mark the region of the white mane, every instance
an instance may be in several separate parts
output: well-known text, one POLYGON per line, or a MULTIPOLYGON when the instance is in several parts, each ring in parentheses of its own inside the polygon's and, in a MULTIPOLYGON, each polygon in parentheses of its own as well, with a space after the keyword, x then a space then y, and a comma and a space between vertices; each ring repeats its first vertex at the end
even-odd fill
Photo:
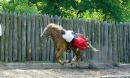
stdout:
POLYGON ((52 27, 52 28, 56 28, 60 30, 64 29, 63 28, 62 26, 52 23, 51 23, 47 25, 47 28, 52 27))

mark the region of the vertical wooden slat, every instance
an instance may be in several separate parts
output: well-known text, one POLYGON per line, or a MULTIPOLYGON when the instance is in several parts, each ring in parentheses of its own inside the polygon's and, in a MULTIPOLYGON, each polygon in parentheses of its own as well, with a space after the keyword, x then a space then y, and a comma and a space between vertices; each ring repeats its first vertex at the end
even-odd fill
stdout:
POLYGON ((127 35, 128 37, 127 33, 128 35, 127 29, 128 29, 126 24, 124 24, 124 28, 123 33, 124 31, 123 39, 124 43, 123 41, 123 48, 124 52, 123 50, 124 54, 124 62, 127 63, 127 35))
POLYGON ((112 51, 113 53, 112 48, 112 39, 111 39, 113 31, 112 33, 112 25, 111 23, 109 27, 108 25, 108 47, 109 47, 107 55, 108 55, 107 60, 108 58, 108 63, 112 63, 112 51))
POLYGON ((117 58, 118 58, 117 61, 120 62, 120 61, 119 57, 120 59, 119 55, 120 57, 119 45, 119 24, 116 23, 117 27, 117 53, 118 51, 117 55, 118 53, 117 58))
POLYGON ((27 18, 27 60, 30 61, 31 61, 32 54, 31 43, 31 38, 32 40, 31 35, 31 30, 32 26, 31 21, 31 15, 28 15, 27 18))
POLYGON ((33 15, 32 18, 32 27, 31 31, 32 29, 31 36, 31 45, 32 49, 31 47, 32 51, 31 49, 32 53, 32 60, 35 61, 36 59, 36 45, 35 47, 36 43, 35 40, 36 42, 35 33, 35 25, 36 27, 35 22, 36 18, 35 20, 35 15, 33 15))
MULTIPOLYGON (((18 14, 18 22, 17 20, 18 24, 18 60, 21 61, 22 61, 22 26, 23 28, 22 22, 22 18, 21 14, 18 14)), ((11 25, 13 30, 13 24, 12 24, 11 25)), ((13 19, 13 18, 14 17, 10 18, 13 19)), ((12 22, 13 23, 13 20, 12 22)), ((12 42, 13 42, 13 41, 12 40, 12 42)))
POLYGON ((96 31, 97 35, 97 39, 96 37, 97 43, 97 49, 99 49, 99 52, 95 54, 98 54, 96 56, 99 64, 100 62, 100 52, 101 54, 100 50, 101 52, 100 47, 100 23, 98 21, 96 26, 97 28, 96 27, 97 33, 96 31))
MULTIPOLYGON (((22 16, 22 61, 26 61, 26 24, 27 26, 26 19, 26 15, 24 13, 22 16)), ((34 46, 33 48, 35 49, 34 46)))
MULTIPOLYGON (((98 44, 97 46, 98 42, 98 37, 99 31, 98 33, 99 26, 98 28, 98 23, 94 21, 93 28, 92 33, 93 31, 93 36, 92 34, 93 38, 92 36, 93 44, 92 43, 93 47, 97 48, 98 50, 99 48, 98 44)), ((93 62, 97 63, 99 59, 98 58, 98 53, 100 52, 95 52, 97 53, 93 52, 93 58, 92 56, 93 62)))
POLYGON ((130 52, 129 54, 130 51, 130 47, 129 49, 130 45, 130 23, 128 23, 128 63, 130 63, 130 52))
POLYGON ((10 18, 9 27, 9 43, 8 48, 9 46, 8 50, 9 54, 8 52, 9 60, 11 63, 13 60, 13 55, 12 57, 13 50, 12 52, 13 46, 13 39, 12 41, 13 35, 13 15, 11 14, 9 14, 10 18))
POLYGON ((39 16, 37 14, 36 19, 36 25, 35 30, 36 28, 35 32, 36 44, 36 61, 39 61, 40 56, 39 58, 40 50, 40 44, 39 40, 40 36, 40 30, 39 26, 40 28, 39 23, 39 16))
POLYGON ((6 28, 5 31, 5 62, 8 62, 9 60, 9 55, 8 57, 9 49, 8 51, 9 47, 8 44, 9 46, 9 16, 7 12, 6 14, 5 27, 6 28))
POLYGON ((112 37, 112 41, 113 45, 112 43, 113 55, 113 63, 117 63, 117 30, 116 32, 117 28, 115 23, 113 23, 113 27, 112 30, 113 32, 112 37))
MULTIPOLYGON (((96 40, 95 37, 96 36, 95 29, 95 21, 92 20, 91 23, 91 42, 92 46, 96 48, 96 46, 95 43, 96 45, 95 40, 96 40)), ((92 63, 96 62, 96 58, 95 54, 91 49, 91 62, 94 62, 92 63)))
POLYGON ((6 38, 5 33, 5 28, 6 30, 5 26, 5 22, 6 24, 5 20, 6 18, 5 17, 6 15, 4 14, 6 13, 2 14, 2 27, 4 31, 3 30, 4 33, 1 38, 1 61, 5 61, 5 36, 6 38))
POLYGON ((125 30, 126 36, 126 63, 130 63, 128 62, 129 60, 129 50, 128 52, 129 46, 128 48, 129 44, 128 46, 129 39, 128 41, 129 36, 129 32, 128 28, 129 30, 129 26, 130 25, 126 24, 126 32, 125 30))
POLYGON ((105 63, 108 63, 107 57, 109 56, 107 56, 108 52, 108 23, 106 21, 104 27, 103 25, 104 29, 104 49, 105 53, 104 51, 104 56, 103 56, 105 60, 105 63))
POLYGON ((120 38, 119 38, 119 45, 122 45, 122 46, 119 46, 119 49, 120 51, 119 51, 120 52, 120 62, 122 62, 123 59, 123 45, 122 45, 123 43, 122 43, 122 36, 124 36, 122 35, 123 32, 122 31, 123 29, 122 23, 120 23, 120 26, 118 28, 119 28, 119 33, 120 35, 119 36, 120 38))
POLYGON ((13 33, 13 61, 17 61, 18 59, 17 60, 18 56, 18 51, 17 46, 18 42, 17 44, 18 40, 18 30, 17 26, 18 28, 17 23, 17 14, 14 13, 13 17, 14 15, 14 22, 13 26, 14 24, 13 33))
POLYGON ((104 62, 104 57, 103 59, 104 55, 103 56, 104 52, 104 48, 103 41, 104 43, 103 34, 104 36, 103 27, 103 23, 99 24, 101 25, 100 28, 100 45, 101 43, 100 48, 100 53, 101 51, 100 60, 103 64, 104 62))

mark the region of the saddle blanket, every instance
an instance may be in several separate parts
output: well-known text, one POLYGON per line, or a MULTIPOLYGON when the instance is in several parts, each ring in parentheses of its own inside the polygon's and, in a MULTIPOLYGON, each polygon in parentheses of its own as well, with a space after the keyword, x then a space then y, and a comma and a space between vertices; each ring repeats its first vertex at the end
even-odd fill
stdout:
POLYGON ((71 30, 65 30, 63 35, 62 33, 62 37, 68 42, 71 43, 72 47, 77 48, 78 48, 82 51, 86 49, 87 47, 87 41, 85 37, 81 35, 77 35, 76 33, 71 30))

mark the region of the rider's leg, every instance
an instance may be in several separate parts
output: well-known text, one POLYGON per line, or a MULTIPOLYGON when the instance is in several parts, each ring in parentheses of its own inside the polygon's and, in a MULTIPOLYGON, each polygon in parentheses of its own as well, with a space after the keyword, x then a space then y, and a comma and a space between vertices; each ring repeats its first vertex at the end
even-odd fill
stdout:
POLYGON ((89 48, 91 48, 94 52, 99 51, 99 50, 95 48, 88 42, 87 43, 89 48))

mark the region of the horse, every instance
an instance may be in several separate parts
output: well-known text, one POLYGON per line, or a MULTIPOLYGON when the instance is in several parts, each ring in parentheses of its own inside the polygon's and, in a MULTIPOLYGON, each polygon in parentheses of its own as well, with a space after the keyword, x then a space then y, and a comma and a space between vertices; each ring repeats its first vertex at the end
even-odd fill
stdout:
MULTIPOLYGON (((62 61, 60 58, 64 52, 67 52, 68 48, 68 44, 66 40, 62 37, 62 34, 61 34, 63 30, 66 30, 61 26, 57 24, 51 23, 46 26, 41 34, 41 37, 48 37, 52 39, 56 48, 57 52, 56 53, 56 59, 59 64, 63 65, 69 63, 73 64, 79 61, 80 57, 80 55, 81 51, 77 48, 72 47, 73 53, 74 51, 75 56, 72 60, 62 61)), ((96 52, 98 50, 92 46, 88 41, 87 44, 88 44, 91 49, 92 47, 92 50, 96 52)), ((79 35, 80 35, 80 33, 76 33, 79 35)))

